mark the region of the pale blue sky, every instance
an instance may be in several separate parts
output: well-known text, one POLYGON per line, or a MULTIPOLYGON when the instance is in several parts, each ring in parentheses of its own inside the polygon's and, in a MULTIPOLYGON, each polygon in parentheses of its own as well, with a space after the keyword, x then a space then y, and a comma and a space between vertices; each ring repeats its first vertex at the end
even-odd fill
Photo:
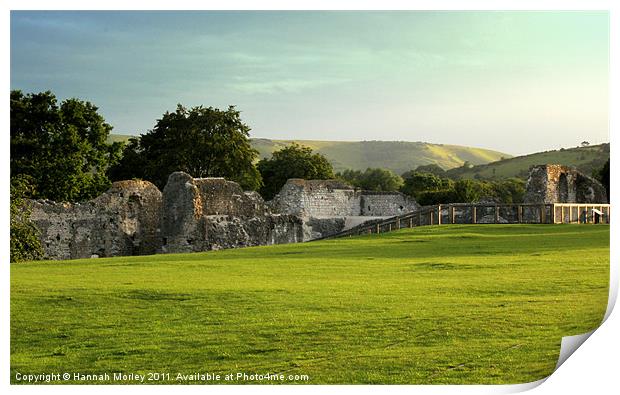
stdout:
POLYGON ((477 146, 516 154, 577 145, 582 141, 608 142, 608 15, 604 12, 167 12, 11 12, 11 88, 31 92, 51 90, 61 98, 78 97, 95 103, 116 133, 139 134, 149 130, 166 110, 173 110, 177 103, 221 107, 236 104, 253 137, 334 140, 402 140, 477 146))

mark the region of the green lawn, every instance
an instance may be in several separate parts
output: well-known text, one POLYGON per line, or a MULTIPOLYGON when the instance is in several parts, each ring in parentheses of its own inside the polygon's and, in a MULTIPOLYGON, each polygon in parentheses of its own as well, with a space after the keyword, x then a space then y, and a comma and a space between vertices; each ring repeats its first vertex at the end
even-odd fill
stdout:
POLYGON ((11 380, 16 383, 15 374, 67 372, 96 373, 170 373, 170 382, 175 383, 177 373, 275 373, 309 375, 308 383, 518 383, 539 380, 552 372, 558 357, 561 337, 590 331, 600 323, 607 305, 609 273, 609 227, 605 225, 450 225, 409 229, 384 235, 203 253, 11 264, 11 380))

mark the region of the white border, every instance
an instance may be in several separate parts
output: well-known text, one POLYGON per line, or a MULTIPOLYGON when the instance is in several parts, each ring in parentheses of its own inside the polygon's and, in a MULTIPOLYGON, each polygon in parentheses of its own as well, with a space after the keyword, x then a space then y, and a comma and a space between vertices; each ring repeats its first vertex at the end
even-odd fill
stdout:
MULTIPOLYGON (((93 393, 107 393, 113 391, 128 391, 140 393, 166 393, 179 390, 192 393, 211 391, 226 393, 248 390, 259 393, 287 393, 293 390, 297 393, 336 392, 374 393, 381 392, 444 394, 510 393, 527 390, 545 382, 534 390, 538 393, 582 393, 592 391, 606 393, 612 388, 618 388, 618 362, 620 323, 617 312, 610 315, 618 293, 618 248, 611 242, 611 267, 610 298, 605 322, 582 347, 545 381, 509 386, 297 386, 293 389, 288 386, 188 386, 171 388, 167 386, 91 386, 87 388, 80 386, 9 386, 10 357, 9 334, 10 283, 9 278, 9 232, 8 219, 9 131, 10 51, 9 33, 10 29, 10 10, 65 9, 82 9, 86 10, 109 9, 127 10, 140 9, 183 10, 204 9, 223 10, 246 9, 277 10, 285 9, 300 10, 378 10, 382 9, 455 10, 610 10, 610 136, 611 146, 615 148, 615 138, 618 134, 619 83, 618 72, 620 65, 618 60, 620 11, 617 1, 537 0, 508 1, 494 0, 397 1, 393 0, 375 1, 315 0, 281 1, 213 1, 203 2, 179 0, 173 2, 159 0, 132 2, 116 0, 88 2, 69 0, 51 2, 42 0, 24 1, 7 0, 3 2, 3 12, 0 18, 0 28, 2 32, 1 50, 4 55, 2 64, 3 72, 1 82, 5 94, 0 111, 3 128, 1 149, 5 159, 2 165, 2 184, 4 191, 1 197, 4 210, 1 217, 3 233, 1 254, 2 258, 2 306, 0 310, 4 316, 1 326, 3 338, 1 343, 2 357, 0 364, 0 387, 15 393, 47 392, 58 393, 80 393, 86 390, 93 393)), ((619 181, 617 158, 612 148, 612 184, 617 186, 619 181)), ((614 221, 611 230, 612 240, 618 240, 614 221)), ((617 188, 612 187, 613 196, 617 196, 617 188)))

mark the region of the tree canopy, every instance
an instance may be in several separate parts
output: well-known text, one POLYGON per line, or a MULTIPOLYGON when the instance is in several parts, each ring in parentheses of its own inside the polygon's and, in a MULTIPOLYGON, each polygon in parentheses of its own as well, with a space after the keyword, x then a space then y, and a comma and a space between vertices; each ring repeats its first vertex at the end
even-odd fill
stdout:
POLYGON ((503 203, 515 203, 522 202, 525 192, 525 183, 522 179, 513 178, 497 181, 484 181, 465 179, 455 181, 428 173, 420 173, 416 171, 410 171, 403 174, 404 184, 400 191, 415 198, 420 205, 475 202, 482 200, 490 200, 503 203))
POLYGON ((45 198, 60 201, 77 201, 93 198, 108 188, 110 183, 105 171, 119 158, 121 143, 107 144, 106 140, 112 128, 98 112, 98 108, 89 102, 73 99, 64 100, 58 105, 55 95, 51 91, 25 94, 18 90, 12 90, 10 97, 10 128, 11 138, 10 147, 11 153, 10 164, 11 178, 19 176, 28 176, 33 188, 33 198, 45 198))
POLYGON ((257 190, 262 184, 260 175, 253 163, 259 153, 250 146, 249 135, 250 128, 240 120, 240 113, 232 105, 226 110, 200 106, 189 109, 179 104, 174 112, 166 112, 156 123, 153 129, 137 138, 131 139, 125 148, 120 163, 111 169, 110 177, 115 180, 134 178, 140 178, 153 182, 161 189, 165 186, 169 174, 175 171, 184 171, 194 177, 223 177, 240 183, 243 188, 257 190))
POLYGON ((610 160, 608 159, 602 167, 598 170, 595 178, 597 178, 605 188, 606 190, 606 194, 608 202, 610 202, 610 160))
POLYGON ((403 179, 399 176, 391 171, 391 170, 379 168, 368 168, 363 172, 356 170, 345 170, 335 175, 339 178, 354 186, 358 187, 364 190, 375 191, 382 191, 386 192, 390 191, 398 191, 403 184, 403 179))
POLYGON ((415 172, 422 173, 428 173, 440 176, 444 176, 447 172, 441 167, 436 164, 432 163, 433 164, 422 165, 418 166, 415 170, 415 172))
POLYGON ((333 170, 332 166, 324 156, 318 153, 313 153, 313 149, 294 143, 273 153, 271 158, 259 161, 257 167, 263 179, 264 186, 259 190, 264 199, 268 200, 274 197, 286 182, 289 178, 316 179, 330 179, 334 178, 333 170))

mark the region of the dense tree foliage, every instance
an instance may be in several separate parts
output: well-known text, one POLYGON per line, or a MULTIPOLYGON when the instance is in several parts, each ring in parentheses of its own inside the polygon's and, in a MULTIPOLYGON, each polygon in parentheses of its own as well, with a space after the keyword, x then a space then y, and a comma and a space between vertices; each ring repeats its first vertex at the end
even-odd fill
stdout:
POLYGON ((315 179, 330 179, 334 178, 333 170, 332 166, 324 156, 318 153, 313 153, 311 148, 303 146, 293 143, 293 144, 273 153, 271 158, 259 160, 257 167, 264 183, 264 185, 260 190, 261 195, 267 200, 273 198, 279 191, 289 178, 315 179))
POLYGON ((515 203, 523 201, 525 190, 525 181, 515 178, 499 181, 484 181, 465 179, 455 181, 428 173, 420 173, 416 171, 411 171, 403 174, 404 183, 401 189, 402 192, 413 197, 422 205, 427 205, 451 203, 465 203, 486 200, 501 203, 515 203))
POLYGON ((431 173, 426 173, 414 171, 409 171, 402 175, 404 182, 401 190, 402 192, 411 196, 416 196, 422 192, 435 192, 449 190, 453 188, 454 182, 447 178, 442 178, 431 173))
POLYGON ((223 177, 240 183, 243 188, 255 190, 261 186, 261 177, 253 163, 259 153, 250 146, 249 134, 250 128, 240 120, 240 113, 232 105, 225 111, 210 107, 199 106, 188 109, 179 104, 175 112, 166 112, 152 130, 141 136, 130 140, 123 152, 123 157, 119 164, 111 169, 110 177, 115 180, 134 178, 139 178, 151 181, 161 189, 165 186, 169 174, 175 171, 183 171, 195 177, 223 177))
POLYGON ((106 170, 119 158, 121 143, 107 144, 106 140, 112 128, 97 111, 97 107, 90 103, 75 99, 67 99, 58 105, 55 95, 48 91, 40 93, 24 94, 18 90, 13 90, 10 96, 10 114, 11 152, 10 165, 11 177, 28 176, 32 182, 34 198, 46 198, 59 201, 74 201, 85 200, 96 196, 108 188, 110 181, 106 175, 106 170))
POLYGON ((33 197, 35 193, 32 183, 32 178, 24 175, 12 177, 10 187, 10 261, 15 262, 40 259, 43 255, 43 250, 39 239, 37 230, 30 220, 30 211, 25 199, 33 197))
POLYGON ((414 171, 420 173, 428 173, 440 176, 444 176, 447 172, 437 164, 428 164, 426 165, 421 165, 417 167, 414 171))
POLYGON ((595 177, 605 188, 608 202, 610 202, 610 160, 608 159, 602 167, 595 173, 596 177, 595 177))
POLYGON ((336 174, 336 177, 356 187, 358 187, 364 190, 375 191, 398 191, 403 184, 403 179, 399 176, 391 171, 392 170, 377 168, 368 168, 363 172, 356 170, 346 170, 336 174))

